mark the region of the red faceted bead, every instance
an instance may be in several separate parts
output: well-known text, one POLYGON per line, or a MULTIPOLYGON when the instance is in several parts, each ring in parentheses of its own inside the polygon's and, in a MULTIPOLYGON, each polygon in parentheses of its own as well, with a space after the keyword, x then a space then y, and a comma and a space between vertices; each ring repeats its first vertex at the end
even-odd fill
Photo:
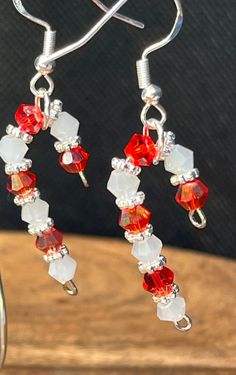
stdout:
POLYGON ((48 230, 42 233, 42 235, 38 236, 36 240, 36 247, 40 250, 46 252, 52 248, 55 247, 55 248, 61 245, 62 245, 63 239, 63 233, 62 233, 55 228, 53 227, 48 230))
POLYGON ((7 190, 11 193, 16 195, 21 194, 25 194, 34 189, 36 185, 36 176, 34 173, 27 171, 23 171, 16 174, 10 175, 9 177, 9 181, 7 185, 7 190))
POLYGON ((18 108, 15 114, 15 119, 21 130, 29 134, 34 135, 38 133, 42 128, 44 124, 44 115, 41 110, 37 105, 33 105, 21 104, 18 108))
POLYGON ((151 137, 146 135, 138 134, 134 134, 131 139, 127 146, 125 147, 124 151, 126 156, 131 158, 133 163, 137 166, 150 166, 157 155, 157 150, 155 145, 151 137))
POLYGON ((185 209, 189 211, 193 211, 199 209, 203 207, 207 199, 208 195, 208 190, 207 186, 197 179, 193 180, 195 181, 190 181, 186 183, 179 186, 177 193, 175 198, 178 204, 179 204, 185 209))
POLYGON ((87 164, 89 158, 89 154, 80 146, 73 148, 69 151, 64 152, 60 155, 59 160, 60 163, 63 168, 69 173, 78 173, 83 172, 87 164))
POLYGON ((133 208, 127 208, 122 210, 120 216, 119 221, 119 225, 124 229, 134 233, 138 233, 144 231, 150 222, 151 215, 150 211, 145 208, 141 205, 139 205, 133 208))
POLYGON ((160 297, 165 296, 169 294, 173 291, 173 287, 174 275, 173 271, 166 267, 163 267, 162 269, 154 271, 152 274, 147 273, 144 275, 143 286, 144 290, 154 294, 158 297, 160 297))

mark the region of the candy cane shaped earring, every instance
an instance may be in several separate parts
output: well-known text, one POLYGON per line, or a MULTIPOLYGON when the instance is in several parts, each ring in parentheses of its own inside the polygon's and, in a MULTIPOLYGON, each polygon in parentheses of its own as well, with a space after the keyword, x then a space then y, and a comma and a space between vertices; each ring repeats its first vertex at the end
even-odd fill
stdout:
MULTIPOLYGON (((140 181, 138 177, 143 166, 157 165, 161 161, 165 160, 165 169, 175 174, 170 181, 175 185, 180 184, 176 199, 189 211, 190 218, 195 226, 201 228, 205 226, 205 217, 201 209, 206 199, 208 190, 197 178, 199 173, 193 166, 193 152, 173 142, 175 138, 173 132, 165 132, 163 128, 167 118, 166 112, 159 102, 162 92, 158 86, 151 84, 151 79, 148 56, 152 52, 166 45, 176 37, 182 27, 183 19, 183 14, 180 0, 174 0, 177 10, 177 14, 174 25, 171 31, 166 37, 149 47, 143 52, 141 60, 137 61, 137 71, 139 86, 142 90, 142 99, 146 103, 141 113, 141 119, 143 126, 143 134, 134 134, 124 151, 127 159, 112 158, 113 171, 109 179, 107 188, 116 198, 116 204, 121 210, 119 224, 125 231, 125 238, 133 244, 132 255, 139 260, 139 271, 144 274, 143 288, 152 294, 153 301, 157 304, 157 314, 160 320, 172 321, 177 329, 181 331, 188 331, 192 325, 191 319, 186 313, 186 303, 183 297, 178 296, 179 288, 174 282, 174 273, 166 265, 166 258, 161 254, 162 244, 160 239, 153 235, 153 228, 150 223, 151 215, 150 211, 143 206, 146 195, 142 192, 138 192, 140 181), (159 112, 159 119, 154 118, 148 119, 147 114, 152 106, 159 112), (156 145, 149 134, 151 130, 156 131, 158 139, 156 145), (200 222, 194 216, 195 212, 199 214, 200 222)), ((109 11, 100 0, 91 0, 104 11, 109 11)), ((124 16, 119 15, 119 19, 124 16)))
POLYGON ((61 152, 60 161, 66 170, 73 173, 79 172, 86 186, 86 180, 82 173, 86 164, 88 155, 80 146, 80 138, 77 134, 79 124, 77 120, 68 114, 62 111, 62 104, 58 99, 51 102, 50 98, 54 90, 54 84, 50 75, 55 67, 55 60, 83 46, 99 31, 127 0, 119 0, 106 15, 101 18, 84 36, 77 41, 55 52, 56 32, 52 30, 48 23, 30 15, 25 9, 20 0, 13 0, 13 4, 20 14, 45 28, 44 44, 43 53, 35 61, 36 74, 30 82, 30 89, 34 96, 35 105, 22 104, 16 112, 15 117, 18 126, 8 125, 6 129, 7 135, 0 140, 0 156, 6 164, 5 171, 9 178, 7 187, 8 191, 15 195, 14 202, 17 206, 22 206, 21 217, 24 222, 28 223, 28 232, 36 237, 36 247, 44 253, 44 259, 49 265, 49 275, 62 284, 65 291, 70 295, 77 295, 78 291, 73 279, 77 264, 69 255, 67 247, 63 243, 63 234, 55 228, 53 220, 48 217, 49 211, 48 203, 40 199, 40 194, 36 186, 36 175, 29 170, 32 165, 32 160, 24 158, 28 150, 28 145, 33 141, 33 137, 41 130, 51 129, 51 134, 60 140, 55 144, 57 151, 61 152), (45 78, 48 88, 35 88, 40 78, 45 78))

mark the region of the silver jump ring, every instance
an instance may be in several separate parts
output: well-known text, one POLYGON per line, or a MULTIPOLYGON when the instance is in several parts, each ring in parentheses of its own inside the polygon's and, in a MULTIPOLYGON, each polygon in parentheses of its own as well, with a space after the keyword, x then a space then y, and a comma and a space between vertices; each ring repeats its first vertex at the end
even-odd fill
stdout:
POLYGON ((44 115, 44 125, 42 128, 42 130, 47 130, 48 126, 51 105, 50 98, 49 94, 48 94, 46 89, 41 88, 37 91, 39 91, 45 96, 35 96, 35 105, 36 105, 43 111, 44 115), (42 109, 41 102, 43 99, 43 109, 42 109))
POLYGON ((30 82, 30 89, 33 94, 33 95, 37 96, 41 98, 44 98, 45 92, 50 96, 51 96, 54 90, 54 83, 52 79, 49 75, 42 75, 39 71, 32 79, 30 82), (36 84, 41 77, 44 77, 47 82, 49 86, 48 89, 38 89, 36 88, 36 84))
POLYGON ((181 332, 185 332, 189 331, 192 327, 192 320, 188 315, 184 315, 184 317, 179 321, 174 322, 174 324, 176 328, 177 329, 181 332))
MULTIPOLYGON (((165 109, 158 103, 153 105, 147 104, 145 105, 141 113, 141 120, 144 126, 146 126, 147 122, 147 114, 149 110, 152 106, 157 109, 161 116, 162 117, 158 120, 157 120, 161 126, 165 126, 164 125, 167 119, 167 115, 165 109)), ((154 129, 151 128, 149 129, 156 130, 155 126, 154 129)))
POLYGON ((204 229, 206 227, 207 223, 206 217, 204 213, 201 209, 197 209, 189 212, 189 219, 192 224, 198 229, 204 229), (198 216, 198 218, 195 217, 195 214, 199 215, 198 216))
POLYGON ((63 288, 67 294, 72 295, 70 296, 74 296, 78 295, 78 291, 77 287, 74 282, 75 281, 71 280, 69 281, 64 284, 63 283, 63 288))

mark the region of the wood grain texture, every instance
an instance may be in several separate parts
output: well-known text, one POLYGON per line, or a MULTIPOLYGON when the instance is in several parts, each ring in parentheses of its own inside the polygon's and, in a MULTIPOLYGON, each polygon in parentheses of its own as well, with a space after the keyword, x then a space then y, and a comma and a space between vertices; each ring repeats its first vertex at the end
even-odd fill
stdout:
POLYGON ((6 367, 1 373, 8 375, 44 374, 53 375, 79 374, 90 375, 128 375, 139 374, 152 375, 156 374, 167 375, 227 375, 236 373, 236 266, 235 262, 224 259, 177 249, 165 249, 169 267, 176 271, 176 280, 188 302, 188 313, 192 316, 194 324, 192 331, 184 335, 173 328, 172 324, 161 322, 156 318, 156 311, 150 295, 142 290, 142 276, 137 270, 136 262, 130 255, 130 245, 121 240, 93 238, 71 235, 66 235, 66 242, 79 264, 78 281, 80 292, 79 297, 68 297, 54 280, 47 276, 47 264, 41 260, 39 252, 34 249, 31 238, 25 234, 10 232, 0 233, 0 263, 8 306, 9 326, 9 347, 6 367))

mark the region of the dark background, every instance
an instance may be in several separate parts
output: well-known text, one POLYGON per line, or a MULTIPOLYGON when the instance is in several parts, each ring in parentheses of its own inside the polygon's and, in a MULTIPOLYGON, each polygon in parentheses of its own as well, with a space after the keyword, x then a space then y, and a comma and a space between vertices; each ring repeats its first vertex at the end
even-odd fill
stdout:
MULTIPOLYGON (((179 36, 172 44, 150 56, 153 82, 161 86, 164 94, 161 102, 169 114, 166 127, 176 133, 177 142, 195 151, 195 166, 201 170, 201 179, 210 187, 210 196, 205 210, 208 218, 208 228, 203 231, 198 231, 190 225, 185 211, 174 203, 175 189, 169 183, 170 174, 164 172, 162 166, 148 168, 143 171, 141 188, 146 194, 146 206, 152 210, 155 233, 167 244, 193 248, 212 253, 235 257, 236 225, 235 205, 236 201, 235 108, 236 0, 183 0, 185 18, 184 26, 179 36)), ((142 106, 136 78, 135 61, 140 58, 143 49, 169 31, 175 16, 175 8, 172 0, 132 0, 122 9, 123 13, 142 21, 147 25, 145 30, 139 30, 113 19, 102 30, 87 46, 59 60, 53 76, 56 85, 53 97, 63 100, 65 110, 80 120, 83 145, 92 155, 86 171, 91 187, 84 189, 78 176, 66 174, 58 164, 58 156, 53 146, 55 139, 42 132, 31 145, 29 157, 33 159, 33 169, 38 175, 38 186, 44 199, 50 203, 50 216, 54 218, 59 230, 97 235, 122 236, 124 231, 117 226, 118 210, 114 203, 114 198, 105 188, 111 170, 110 161, 113 156, 123 156, 122 151, 133 133, 142 130, 139 117, 142 106)), ((16 12, 10 0, 0 2, 0 61, 1 135, 4 135, 6 125, 14 122, 14 113, 20 103, 33 103, 33 98, 29 90, 29 81, 35 73, 33 64, 35 57, 41 53, 43 30, 25 19, 16 12)), ((25 0, 24 5, 33 14, 49 21, 57 31, 57 47, 76 40, 103 14, 92 2, 83 0, 25 0)), ((5 191, 6 177, 3 171, 0 176, 0 225, 2 229, 22 229, 27 227, 20 219, 20 209, 13 204, 12 197, 5 191)), ((113 2, 107 1, 107 6, 113 2)))

